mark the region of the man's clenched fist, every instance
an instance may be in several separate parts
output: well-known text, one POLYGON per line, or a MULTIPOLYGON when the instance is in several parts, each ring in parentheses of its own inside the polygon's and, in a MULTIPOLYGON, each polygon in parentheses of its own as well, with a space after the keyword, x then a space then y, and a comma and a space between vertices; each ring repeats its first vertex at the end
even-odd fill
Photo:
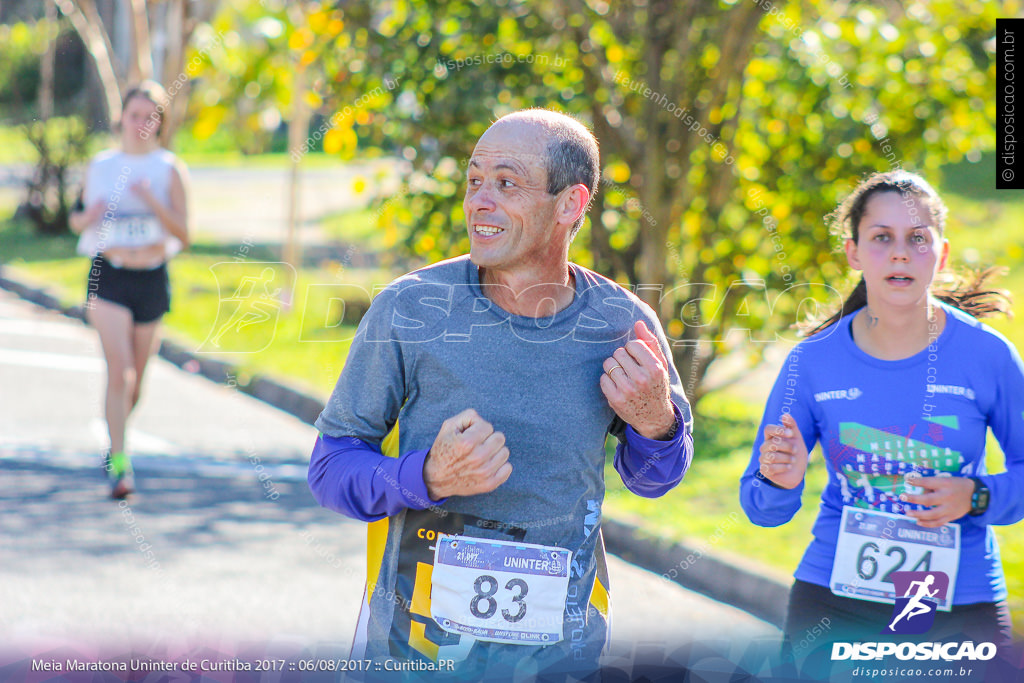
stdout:
POLYGON ((468 409, 444 422, 424 462, 424 479, 431 499, 436 500, 454 495, 468 496, 492 491, 507 480, 513 468, 508 461, 510 451, 505 446, 505 436, 500 432, 496 432, 491 424, 482 418, 472 409, 468 409))

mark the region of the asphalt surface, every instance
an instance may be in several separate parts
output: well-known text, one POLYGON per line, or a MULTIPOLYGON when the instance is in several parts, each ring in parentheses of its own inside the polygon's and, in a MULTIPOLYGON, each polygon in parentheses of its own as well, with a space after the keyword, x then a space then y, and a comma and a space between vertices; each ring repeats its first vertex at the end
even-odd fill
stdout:
MULTIPOLYGON (((282 650, 344 655, 353 635, 365 574, 365 526, 318 507, 307 489, 304 473, 316 432, 311 426, 227 386, 217 385, 155 357, 147 370, 142 399, 129 424, 128 443, 135 463, 139 493, 123 505, 109 499, 99 457, 107 442, 102 417, 103 366, 95 333, 80 323, 0 292, 0 534, 0 664, 69 649, 96 657, 129 650, 169 657, 207 650, 227 656, 257 656, 282 650)), ((777 629, 737 609, 713 601, 613 556, 610 560, 614 652, 635 652, 636 648, 712 639, 736 644, 779 636, 777 629)))

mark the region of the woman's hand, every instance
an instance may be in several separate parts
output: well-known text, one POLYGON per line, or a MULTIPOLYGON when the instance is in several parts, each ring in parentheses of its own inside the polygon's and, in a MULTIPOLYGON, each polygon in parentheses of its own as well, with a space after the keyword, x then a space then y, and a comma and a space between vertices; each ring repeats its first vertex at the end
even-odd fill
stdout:
POLYGON ((792 489, 796 487, 803 481, 808 464, 809 456, 803 437, 794 418, 788 413, 782 416, 782 425, 768 425, 764 431, 764 441, 761 446, 759 461, 761 474, 781 488, 792 489))
POLYGON ((158 209, 163 207, 154 195, 150 189, 150 183, 148 178, 142 178, 129 186, 131 192, 137 196, 156 214, 158 209))
POLYGON ((95 201, 82 211, 72 213, 69 217, 69 226, 75 234, 79 234, 88 228, 98 223, 102 216, 104 211, 104 201, 100 199, 95 201))
POLYGON ((912 472, 907 475, 908 484, 925 489, 924 493, 916 494, 903 493, 900 497, 900 501, 928 506, 925 510, 909 510, 904 513, 915 520, 919 526, 930 528, 940 527, 969 513, 971 509, 971 502, 974 491, 974 482, 971 478, 948 476, 921 477, 912 472))
POLYGON ((168 232, 179 240, 184 248, 188 246, 190 242, 189 237, 186 192, 186 173, 183 165, 179 162, 172 171, 169 191, 170 205, 166 206, 151 192, 149 179, 144 178, 132 184, 129 189, 146 204, 168 232))

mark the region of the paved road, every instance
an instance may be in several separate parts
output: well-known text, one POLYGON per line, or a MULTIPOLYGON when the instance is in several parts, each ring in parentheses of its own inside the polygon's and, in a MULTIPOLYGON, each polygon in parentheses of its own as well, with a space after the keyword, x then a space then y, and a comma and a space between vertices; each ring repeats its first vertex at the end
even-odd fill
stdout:
MULTIPOLYGON (((189 374, 156 357, 146 375, 144 395, 129 430, 129 446, 135 455, 140 493, 124 506, 107 499, 98 455, 105 444, 101 414, 102 366, 94 333, 81 324, 23 302, 0 289, 0 559, 0 656, 6 648, 24 657, 60 647, 95 653, 127 645, 165 656, 195 651, 199 644, 220 652, 257 654, 277 648, 313 648, 319 654, 344 652, 351 639, 364 577, 365 526, 319 508, 305 486, 305 464, 316 433, 312 427, 232 389, 189 374)), ((775 638, 777 630, 743 612, 711 601, 613 556, 610 567, 615 613, 614 648, 631 652, 639 643, 681 642, 696 638, 722 638, 740 644, 749 638, 775 638)))

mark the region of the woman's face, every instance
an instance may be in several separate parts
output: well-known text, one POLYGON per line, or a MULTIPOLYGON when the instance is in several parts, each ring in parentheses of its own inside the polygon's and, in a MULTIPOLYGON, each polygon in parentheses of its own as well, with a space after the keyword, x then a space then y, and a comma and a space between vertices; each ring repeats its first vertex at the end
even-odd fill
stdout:
POLYGON ((157 111, 157 105, 152 102, 144 96, 138 95, 130 98, 122 112, 121 129, 122 142, 136 145, 140 143, 147 144, 151 141, 156 141, 161 119, 157 111))
POLYGON ((875 306, 884 305, 899 307, 919 305, 926 301, 930 286, 936 274, 945 266, 948 255, 948 241, 941 236, 934 222, 925 197, 899 192, 887 191, 875 194, 868 199, 858 229, 858 241, 846 240, 846 251, 850 265, 863 273, 870 303, 875 306))

